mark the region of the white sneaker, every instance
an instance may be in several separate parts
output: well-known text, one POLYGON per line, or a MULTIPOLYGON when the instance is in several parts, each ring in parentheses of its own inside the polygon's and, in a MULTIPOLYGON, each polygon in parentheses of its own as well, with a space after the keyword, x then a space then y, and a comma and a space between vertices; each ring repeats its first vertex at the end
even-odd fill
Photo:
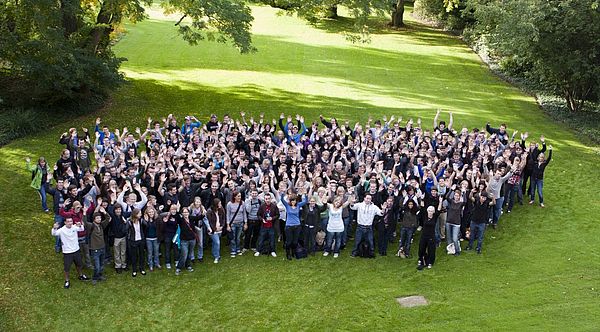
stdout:
POLYGON ((219 259, 214 259, 214 264, 218 264, 219 263, 219 259))
POLYGON ((258 251, 254 253, 255 258, 256 257, 260 256, 260 251, 259 253, 258 251))
POLYGON ((167 263, 166 266, 167 269, 171 269, 171 264, 167 263))
POLYGON ((271 252, 271 256, 273 257, 277 257, 277 254, 275 252, 271 252))
POLYGON ((323 254, 324 257, 325 255, 325 257, 329 255, 329 252, 325 251, 323 254))
POLYGON ((432 267, 432 264, 428 264, 427 267, 429 269, 433 268, 432 267))
POLYGON ((231 258, 235 258, 236 256, 235 252, 234 254, 233 252, 230 256, 231 258))
POLYGON ((241 254, 242 254, 248 251, 248 250, 244 248, 241 252, 241 254))
POLYGON ((333 257, 336 258, 340 257, 339 256, 339 254, 338 253, 334 253, 333 257))

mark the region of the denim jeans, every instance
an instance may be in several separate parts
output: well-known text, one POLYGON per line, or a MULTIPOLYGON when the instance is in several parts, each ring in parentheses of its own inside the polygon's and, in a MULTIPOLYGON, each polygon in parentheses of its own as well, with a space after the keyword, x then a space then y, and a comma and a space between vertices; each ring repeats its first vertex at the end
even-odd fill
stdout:
POLYGON ((455 248, 456 252, 460 252, 461 251, 459 238, 460 240, 460 225, 450 224, 451 223, 446 223, 446 236, 447 242, 448 244, 453 243, 455 248))
POLYGON ((210 237, 212 241, 212 254, 215 259, 220 259, 220 238, 222 234, 221 232, 217 233, 210 234, 210 237))
POLYGON ((329 252, 333 251, 331 250, 332 244, 334 245, 333 252, 334 253, 339 253, 340 251, 341 241, 343 232, 327 232, 328 234, 327 235, 326 246, 323 251, 329 252))
POLYGON ((352 255, 356 256, 358 253, 358 247, 362 241, 362 240, 366 240, 368 245, 369 251, 372 254, 374 250, 373 235, 373 231, 372 226, 368 226, 358 225, 356 229, 356 233, 354 247, 352 251, 352 255))
POLYGON ((179 251, 176 244, 172 242, 172 237, 173 239, 174 234, 166 234, 165 237, 164 241, 165 251, 165 264, 169 264, 169 266, 172 262, 172 257, 176 260, 178 260, 179 256, 179 251), (173 255, 171 255, 172 250, 173 251, 173 255))
POLYGON ((532 180, 531 195, 530 200, 533 201, 535 200, 535 195, 536 189, 538 194, 540 204, 543 204, 543 179, 534 179, 532 180))
POLYGON ((343 219, 344 226, 344 230, 342 233, 341 244, 342 246, 346 246, 349 236, 351 219, 350 214, 348 217, 344 218, 343 219))
POLYGON ((475 238, 477 238, 477 250, 481 250, 482 245, 484 237, 484 235, 486 227, 486 223, 477 223, 471 222, 471 231, 469 243, 469 248, 472 248, 475 238))
POLYGON ((501 216, 503 204, 504 202, 504 197, 501 197, 496 199, 496 204, 493 208, 493 212, 492 223, 494 224, 498 224, 500 216, 501 216))
POLYGON ((151 268, 156 267, 160 265, 159 260, 159 243, 157 239, 155 238, 147 238, 146 240, 147 252, 147 262, 149 267, 151 268))
POLYGON ((48 183, 43 183, 45 184, 41 184, 41 186, 39 190, 38 190, 40 195, 41 201, 42 210, 45 211, 49 210, 48 209, 47 204, 47 194, 46 192, 48 188, 48 183))
POLYGON ((204 239, 204 228, 200 228, 199 230, 195 230, 199 241, 196 242, 197 248, 197 254, 195 257, 192 249, 191 254, 190 252, 191 259, 196 259, 194 258, 200 259, 198 260, 203 259, 204 239))
POLYGON ((196 243, 195 239, 191 240, 181 240, 180 243, 180 249, 181 247, 180 254, 177 269, 184 269, 182 268, 187 267, 191 266, 190 254, 192 253, 196 243))
POLYGON ((507 205, 507 210, 510 211, 512 210, 515 202, 515 196, 516 194, 518 199, 522 204, 523 195, 522 197, 521 186, 518 184, 506 184, 505 197, 505 198, 507 205))
MULTIPOLYGON (((54 218, 54 222, 59 224, 59 227, 62 227, 64 224, 64 219, 63 217, 59 215, 55 215, 54 218)), ((55 247, 56 251, 62 250, 61 249, 61 241, 59 236, 55 237, 55 247)))
POLYGON ((400 238, 400 248, 402 248, 405 255, 410 255, 410 251, 412 239, 415 231, 416 231, 416 227, 401 227, 400 238))
POLYGON ((242 249, 240 241, 241 240, 241 236, 243 229, 243 224, 241 223, 234 223, 231 225, 232 235, 233 237, 230 245, 231 247, 231 254, 233 255, 239 253, 242 249))
POLYGON ((91 250, 94 268, 93 280, 99 280, 102 274, 103 274, 104 266, 104 258, 105 250, 106 249, 102 248, 101 249, 97 249, 91 250))
POLYGON ((265 239, 268 239, 269 243, 270 252, 274 252, 276 251, 275 242, 275 232, 272 226, 269 228, 261 227, 259 232, 257 248, 258 252, 263 252, 264 250, 263 245, 265 241, 265 239))

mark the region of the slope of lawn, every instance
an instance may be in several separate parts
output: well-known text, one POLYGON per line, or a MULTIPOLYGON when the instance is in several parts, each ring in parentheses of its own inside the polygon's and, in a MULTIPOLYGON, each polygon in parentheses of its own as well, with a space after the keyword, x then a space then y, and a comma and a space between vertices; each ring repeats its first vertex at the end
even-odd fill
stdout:
POLYGON ((241 56, 230 46, 206 42, 192 48, 180 39, 173 28, 173 20, 153 14, 148 21, 126 27, 127 32, 115 47, 117 55, 128 58, 122 68, 129 79, 101 113, 79 118, 35 136, 20 139, 0 149, 0 330, 170 330, 174 329, 229 330, 255 329, 308 330, 390 330, 404 327, 414 330, 478 330, 595 330, 600 326, 599 309, 600 263, 598 240, 600 233, 599 156, 597 150, 580 143, 571 132, 545 118, 532 99, 492 75, 473 52, 456 38, 409 21, 409 28, 395 32, 380 31, 372 35, 371 44, 353 45, 337 32, 344 23, 328 22, 315 28, 293 17, 277 16, 274 9, 257 7, 255 13, 254 41, 259 53, 241 56), (110 126, 143 127, 147 117, 160 118, 172 113, 180 117, 190 113, 205 121, 210 113, 237 115, 241 109, 254 116, 264 112, 269 119, 283 112, 304 115, 310 122, 322 114, 352 121, 364 121, 370 116, 422 117, 424 125, 430 126, 437 107, 455 113, 455 127, 482 127, 488 121, 507 124, 510 130, 528 131, 533 140, 544 134, 556 150, 545 180, 546 208, 519 205, 510 215, 504 214, 499 229, 486 232, 483 256, 467 253, 455 259, 438 251, 438 261, 432 270, 416 272, 416 260, 404 261, 392 255, 371 260, 351 259, 347 249, 339 259, 317 257, 289 263, 280 257, 225 257, 220 264, 205 263, 196 266, 196 272, 177 277, 162 270, 137 279, 108 270, 108 282, 94 286, 75 281, 69 291, 62 290, 62 258, 53 252, 53 239, 50 235, 51 216, 40 212, 38 196, 28 185, 30 180, 22 158, 43 155, 54 162, 59 154, 58 136, 70 127, 91 126, 98 115, 110 126), (394 297, 417 294, 426 296, 432 303, 427 307, 404 309, 397 305, 394 297))

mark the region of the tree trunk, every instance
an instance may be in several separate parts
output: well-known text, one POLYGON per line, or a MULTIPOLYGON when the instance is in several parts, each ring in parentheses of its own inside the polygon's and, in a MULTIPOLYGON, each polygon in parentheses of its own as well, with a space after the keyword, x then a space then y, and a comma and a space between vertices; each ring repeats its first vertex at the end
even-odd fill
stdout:
POLYGON ((576 89, 570 88, 568 87, 564 89, 564 96, 568 109, 572 112, 577 112, 583 108, 584 104, 592 90, 591 87, 584 91, 580 91, 580 94, 577 93, 576 89))
POLYGON ((338 17, 338 9, 337 5, 333 5, 327 9, 326 19, 327 18, 332 19, 337 19, 338 17))
POLYGON ((62 16, 62 24, 64 31, 64 36, 67 38, 73 33, 79 29, 79 23, 77 15, 81 10, 80 1, 66 0, 60 0, 60 9, 62 16))
POLYGON ((405 0, 397 0, 396 4, 391 16, 392 16, 392 20, 391 25, 396 28, 405 26, 404 25, 403 20, 403 15, 405 10, 404 6, 405 2, 405 0))
MULTIPOLYGON (((108 45, 108 39, 110 34, 113 30, 113 27, 109 28, 102 26, 97 26, 91 30, 88 47, 89 46, 95 53, 103 51, 103 45, 108 45)), ((96 24, 110 24, 112 20, 112 16, 103 6, 99 12, 96 20, 96 24)))

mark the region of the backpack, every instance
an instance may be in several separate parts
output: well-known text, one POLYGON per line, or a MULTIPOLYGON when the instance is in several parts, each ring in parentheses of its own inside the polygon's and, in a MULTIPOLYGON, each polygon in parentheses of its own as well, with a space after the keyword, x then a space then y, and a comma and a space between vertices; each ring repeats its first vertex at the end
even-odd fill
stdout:
POLYGON ((321 246, 323 246, 325 243, 326 234, 324 231, 320 230, 320 231, 316 233, 315 239, 316 245, 321 246))
POLYGON ((308 255, 308 253, 306 249, 302 246, 298 245, 295 251, 295 255, 296 259, 302 259, 307 257, 308 255))
POLYGON ((373 252, 370 250, 368 245, 366 241, 362 241, 359 246, 358 249, 358 255, 359 257, 368 258, 373 258, 375 257, 373 252))

